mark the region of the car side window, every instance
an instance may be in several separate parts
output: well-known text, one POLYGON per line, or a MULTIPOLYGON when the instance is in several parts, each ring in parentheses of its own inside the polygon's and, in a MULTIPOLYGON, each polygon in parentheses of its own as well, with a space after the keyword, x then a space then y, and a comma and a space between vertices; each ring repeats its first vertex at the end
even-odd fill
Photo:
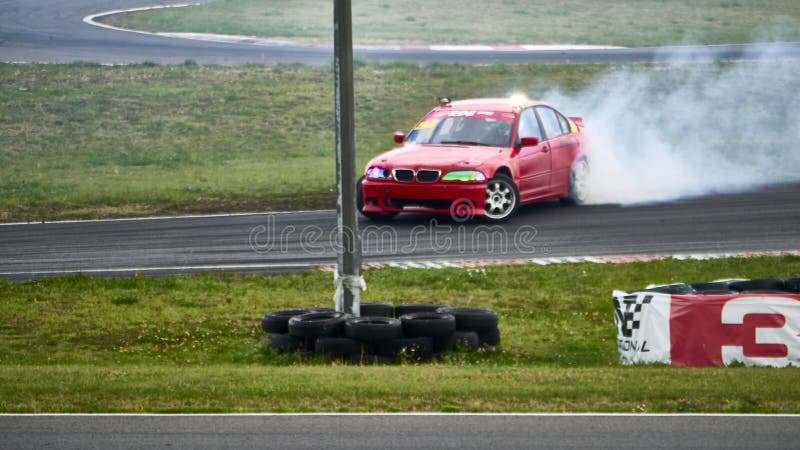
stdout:
POLYGON ((540 120, 543 130, 545 136, 544 140, 552 139, 561 135, 561 127, 556 116, 556 114, 552 109, 544 107, 536 107, 535 109, 536 113, 540 120))
POLYGON ((543 136, 537 119, 532 108, 523 110, 520 116, 517 137, 518 142, 521 137, 536 137, 542 140, 543 136))
POLYGON ((569 124, 569 121, 561 114, 557 112, 556 113, 562 132, 562 134, 567 134, 571 132, 571 128, 569 124))
POLYGON ((537 107, 536 111, 542 123, 542 126, 547 139, 551 139, 560 136, 562 133, 558 119, 554 110, 546 107, 537 107))

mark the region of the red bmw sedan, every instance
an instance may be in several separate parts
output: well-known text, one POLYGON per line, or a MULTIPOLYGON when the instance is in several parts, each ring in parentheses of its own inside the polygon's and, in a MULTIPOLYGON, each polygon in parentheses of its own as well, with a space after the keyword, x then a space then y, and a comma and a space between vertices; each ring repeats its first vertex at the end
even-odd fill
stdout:
POLYGON ((389 219, 401 212, 449 214, 458 220, 481 216, 491 222, 504 221, 514 214, 520 205, 548 199, 560 199, 572 203, 582 203, 586 198, 587 157, 584 146, 583 121, 578 117, 566 117, 550 105, 539 101, 497 98, 454 101, 444 99, 407 134, 395 133, 395 140, 399 146, 374 158, 367 164, 364 177, 358 182, 357 196, 359 212, 372 220, 389 219))

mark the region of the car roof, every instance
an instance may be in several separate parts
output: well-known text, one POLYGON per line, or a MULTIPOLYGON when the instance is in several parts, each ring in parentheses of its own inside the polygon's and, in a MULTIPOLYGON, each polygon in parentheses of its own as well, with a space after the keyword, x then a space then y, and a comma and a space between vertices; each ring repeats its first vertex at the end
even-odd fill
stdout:
POLYGON ((536 105, 547 105, 543 102, 534 100, 522 100, 510 98, 481 98, 479 99, 468 99, 451 102, 449 107, 455 109, 482 109, 501 112, 514 112, 526 107, 536 105))

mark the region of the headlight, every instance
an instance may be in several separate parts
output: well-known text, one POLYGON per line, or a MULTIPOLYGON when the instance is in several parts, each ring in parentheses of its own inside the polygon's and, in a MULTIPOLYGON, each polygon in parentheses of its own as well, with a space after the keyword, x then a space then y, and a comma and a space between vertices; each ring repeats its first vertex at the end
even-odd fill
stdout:
POLYGON ((369 179, 386 180, 392 180, 392 175, 390 170, 386 168, 373 166, 368 168, 365 176, 369 179))
POLYGON ((483 173, 479 171, 466 170, 464 171, 453 171, 449 172, 442 177, 442 181, 451 181, 474 182, 478 182, 485 181, 486 177, 483 173))

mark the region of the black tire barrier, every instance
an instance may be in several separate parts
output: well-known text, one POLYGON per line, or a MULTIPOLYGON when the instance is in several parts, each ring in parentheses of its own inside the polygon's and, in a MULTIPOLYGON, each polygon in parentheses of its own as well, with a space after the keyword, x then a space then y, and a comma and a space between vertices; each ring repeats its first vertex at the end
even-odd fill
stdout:
POLYGON ((376 350, 378 355, 394 359, 398 357, 422 361, 431 359, 433 355, 433 339, 430 337, 421 337, 411 338, 405 337, 376 343, 376 350))
POLYGON ((667 285, 657 286, 650 288, 644 289, 644 291, 651 292, 663 293, 668 294, 691 294, 695 293, 695 289, 691 286, 685 283, 676 283, 667 285))
POLYGON ((438 304, 407 304, 394 308, 388 302, 376 302, 367 304, 365 310, 387 315, 354 317, 325 308, 304 308, 266 313, 262 318, 262 328, 270 333, 268 340, 264 342, 265 348, 281 352, 295 352, 304 357, 327 355, 358 364, 384 363, 396 359, 418 361, 429 360, 436 354, 455 349, 465 349, 474 350, 483 345, 487 346, 487 351, 492 352, 500 341, 500 332, 497 326, 497 315, 494 311, 483 308, 453 308, 438 304), (387 317, 391 311, 420 311, 402 315, 398 318, 387 317))
POLYGON ((459 331, 469 331, 484 332, 497 328, 498 318, 496 312, 486 308, 443 307, 436 310, 439 312, 453 315, 456 320, 456 329, 459 331))
POLYGON ((436 337, 448 335, 456 331, 456 318, 451 314, 435 312, 419 312, 404 315, 400 317, 403 328, 403 335, 407 337, 436 337))
POLYGON ((786 290, 784 280, 780 279, 771 278, 769 279, 760 279, 741 281, 734 281, 729 283, 729 288, 734 291, 741 292, 757 292, 780 291, 786 290))
POLYGON ((438 337, 433 339, 433 343, 434 353, 441 353, 456 350, 477 350, 479 347, 479 338, 478 333, 471 331, 458 331, 444 336, 438 337))
POLYGON ((279 352, 293 352, 304 348, 304 341, 288 334, 272 333, 270 336, 268 343, 269 347, 279 352))
POLYGON ((362 354, 373 353, 372 347, 365 343, 357 340, 344 337, 323 337, 316 339, 314 353, 319 356, 325 355, 329 355, 337 357, 349 357, 352 355, 358 355, 362 354))
POLYGON ((392 303, 384 302, 375 302, 371 303, 360 303, 360 314, 363 318, 363 316, 371 316, 394 317, 394 306, 392 303))
POLYGON ((295 337, 305 339, 313 339, 321 337, 334 337, 341 336, 345 319, 345 314, 340 312, 312 312, 301 315, 291 317, 288 322, 288 333, 295 337))
POLYGON ((438 309, 443 307, 447 307, 449 305, 439 304, 400 304, 395 307, 395 316, 399 318, 404 315, 416 313, 430 312, 434 312, 438 309))
POLYGON ((312 312, 319 312, 313 308, 303 308, 301 309, 293 309, 267 313, 262 318, 262 328, 265 332, 272 333, 281 333, 283 334, 288 333, 288 322, 291 317, 312 312))
POLYGON ((479 345, 484 346, 496 346, 500 344, 500 331, 498 327, 494 329, 486 332, 478 333, 479 341, 479 345))
POLYGON ((694 289, 695 293, 709 294, 720 293, 728 293, 732 292, 729 285, 730 282, 726 281, 720 282, 713 282, 691 283, 690 286, 694 289))
POLYGON ((764 293, 772 293, 789 292, 796 293, 800 292, 800 278, 796 277, 786 279, 770 278, 747 280, 732 280, 689 283, 677 283, 642 289, 643 292, 654 292, 668 294, 686 295, 699 294, 724 294, 753 292, 764 293))
POLYGON ((344 333, 346 337, 359 340, 366 342, 372 342, 385 341, 403 337, 403 330, 401 320, 389 317, 373 316, 364 316, 356 318, 348 318, 345 323, 344 328, 344 333))
POLYGON ((800 293, 800 277, 796 277, 798 278, 790 278, 785 280, 784 282, 784 286, 787 291, 796 293, 800 293))

